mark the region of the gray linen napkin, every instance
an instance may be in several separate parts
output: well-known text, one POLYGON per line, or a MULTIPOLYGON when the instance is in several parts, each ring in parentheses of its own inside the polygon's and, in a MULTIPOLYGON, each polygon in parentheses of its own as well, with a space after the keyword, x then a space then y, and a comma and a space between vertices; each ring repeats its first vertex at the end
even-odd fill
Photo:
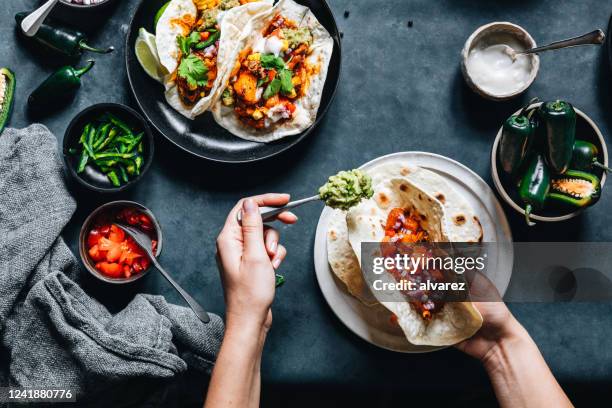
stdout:
POLYGON ((124 405, 169 406, 167 388, 189 368, 202 373, 210 373, 223 335, 223 322, 218 316, 212 314, 210 324, 202 324, 189 309, 169 304, 161 296, 137 295, 125 309, 113 315, 101 304, 89 296, 73 281, 79 274, 79 264, 59 235, 77 207, 65 186, 55 138, 43 125, 33 125, 23 130, 7 129, 0 138, 0 385, 65 388, 72 389, 81 405, 116 406, 124 405))

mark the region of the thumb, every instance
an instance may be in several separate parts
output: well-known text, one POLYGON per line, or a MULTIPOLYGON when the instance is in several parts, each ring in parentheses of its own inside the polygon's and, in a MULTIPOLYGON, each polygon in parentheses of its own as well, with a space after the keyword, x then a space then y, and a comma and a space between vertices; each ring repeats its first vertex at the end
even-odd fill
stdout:
POLYGON ((258 205, 254 200, 249 198, 245 200, 244 199, 242 213, 242 231, 244 243, 244 255, 247 260, 255 260, 265 255, 267 260, 267 253, 265 248, 263 230, 263 224, 258 205))

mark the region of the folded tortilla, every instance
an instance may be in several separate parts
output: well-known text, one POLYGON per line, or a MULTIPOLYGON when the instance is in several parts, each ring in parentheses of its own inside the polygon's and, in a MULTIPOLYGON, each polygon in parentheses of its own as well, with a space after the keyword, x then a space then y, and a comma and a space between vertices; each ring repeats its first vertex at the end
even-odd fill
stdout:
POLYGON ((269 12, 272 8, 273 0, 266 0, 256 1, 232 8, 226 11, 220 11, 217 19, 220 29, 219 47, 217 53, 217 75, 213 87, 208 95, 202 98, 194 106, 188 106, 182 102, 173 75, 177 68, 180 55, 177 39, 179 35, 185 36, 190 28, 181 22, 196 21, 198 9, 192 0, 172 0, 160 18, 156 28, 156 45, 161 63, 170 74, 164 78, 165 96, 168 103, 176 110, 184 116, 192 120, 206 111, 218 98, 222 90, 222 84, 227 83, 228 77, 235 60, 246 31, 250 32, 250 20, 257 18, 260 14, 269 12))
MULTIPOLYGON (((432 241, 477 242, 482 239, 482 228, 468 203, 439 174, 397 161, 377 166, 366 172, 372 177, 375 191, 374 196, 347 212, 334 211, 329 225, 327 241, 328 259, 333 272, 346 285, 348 292, 368 306, 376 303, 362 275, 360 264, 362 242, 381 242, 384 236, 384 229, 389 211, 396 207, 411 208, 423 217, 422 225, 427 231, 432 241), (466 222, 456 223, 451 217, 462 215, 466 222)), ((408 340, 415 345, 443 346, 455 344, 470 337, 481 327, 482 318, 471 302, 449 302, 438 312, 434 314, 431 321, 425 321, 409 302, 381 302, 382 305, 398 317, 398 323, 408 340)))
MULTIPOLYGON (((283 122, 277 125, 272 124, 269 128, 258 130, 244 124, 236 115, 232 107, 224 106, 219 99, 211 108, 215 121, 234 135, 247 140, 259 142, 271 142, 289 136, 298 134, 314 124, 321 100, 323 90, 333 50, 333 39, 327 31, 320 23, 309 8, 298 4, 292 0, 280 0, 272 9, 251 20, 250 35, 236 54, 236 58, 242 49, 251 47, 263 38, 262 31, 274 16, 280 13, 285 18, 295 21, 299 27, 308 27, 312 34, 313 40, 307 60, 309 64, 319 68, 310 77, 310 81, 306 93, 295 101, 296 110, 291 120, 283 122)), ((227 85, 228 81, 223 84, 227 85)))

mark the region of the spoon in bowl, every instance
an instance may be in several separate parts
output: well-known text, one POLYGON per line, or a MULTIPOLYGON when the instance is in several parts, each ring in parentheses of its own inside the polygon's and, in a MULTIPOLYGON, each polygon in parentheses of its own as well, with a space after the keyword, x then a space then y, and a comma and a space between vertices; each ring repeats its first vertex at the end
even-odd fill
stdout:
POLYGON ((578 46, 583 45, 599 45, 603 43, 605 38, 605 34, 602 30, 599 29, 583 35, 555 42, 546 45, 525 50, 516 50, 506 44, 503 51, 512 58, 513 62, 516 60, 517 56, 522 55, 537 53, 545 51, 578 46))
POLYGON ((133 227, 119 223, 115 223, 119 227, 136 242, 147 255, 153 264, 170 284, 175 288, 187 303, 196 315, 202 322, 207 323, 210 321, 210 317, 206 311, 164 270, 157 260, 152 250, 152 242, 148 235, 141 231, 133 227))

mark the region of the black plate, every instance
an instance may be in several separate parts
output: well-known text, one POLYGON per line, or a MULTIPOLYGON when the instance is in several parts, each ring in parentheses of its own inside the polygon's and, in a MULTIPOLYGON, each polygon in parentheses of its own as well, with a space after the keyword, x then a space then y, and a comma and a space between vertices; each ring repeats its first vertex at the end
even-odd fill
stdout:
POLYGON ((143 27, 153 33, 153 22, 156 12, 168 0, 143 0, 138 7, 131 22, 126 41, 126 65, 129 83, 136 100, 145 116, 160 133, 170 141, 181 148, 197 156, 215 161, 229 163, 253 162, 274 156, 290 148, 305 138, 316 126, 326 113, 335 95, 339 80, 341 64, 341 52, 340 37, 334 17, 327 3, 323 0, 296 0, 301 4, 309 7, 320 22, 327 29, 334 41, 334 48, 316 122, 309 128, 300 134, 288 137, 272 143, 257 143, 238 138, 216 124, 209 112, 192 121, 182 116, 166 103, 162 86, 149 77, 140 66, 136 58, 134 47, 139 28, 143 27), (184 137, 185 133, 195 137, 184 137))

